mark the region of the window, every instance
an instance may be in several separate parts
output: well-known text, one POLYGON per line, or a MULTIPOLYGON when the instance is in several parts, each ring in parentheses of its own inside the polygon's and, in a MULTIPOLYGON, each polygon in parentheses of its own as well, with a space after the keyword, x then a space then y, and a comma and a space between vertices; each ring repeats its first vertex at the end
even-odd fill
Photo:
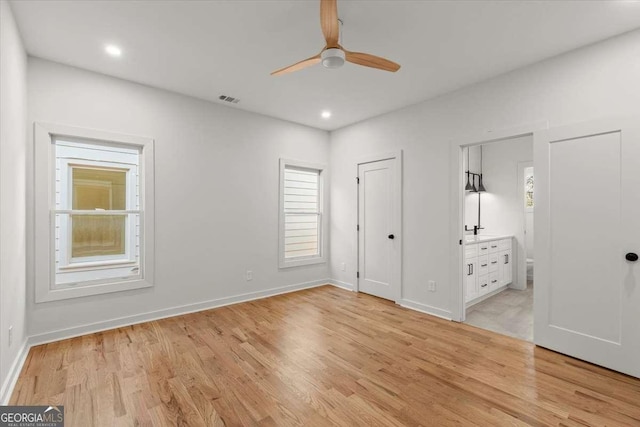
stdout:
POLYGON ((530 167, 525 169, 525 208, 530 209, 534 209, 534 178, 533 169, 534 168, 530 167))
POLYGON ((59 126, 36 124, 36 301, 41 302, 151 286, 153 273, 153 201, 145 198, 145 194, 152 195, 153 177, 153 143, 148 139, 59 126))
POLYGON ((281 268, 321 263, 325 261, 325 255, 323 232, 326 227, 325 219, 323 215, 323 170, 323 166, 280 159, 280 166, 280 264, 281 268))

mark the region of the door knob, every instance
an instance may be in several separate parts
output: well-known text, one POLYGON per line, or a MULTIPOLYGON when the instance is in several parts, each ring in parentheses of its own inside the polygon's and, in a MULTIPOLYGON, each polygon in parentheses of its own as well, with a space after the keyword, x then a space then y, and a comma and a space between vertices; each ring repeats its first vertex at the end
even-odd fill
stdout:
POLYGON ((390 239, 394 239, 395 238, 394 234, 389 234, 388 237, 390 239))
POLYGON ((637 254, 635 253, 630 252, 625 255, 626 260, 629 261, 634 262, 638 260, 639 258, 637 254))

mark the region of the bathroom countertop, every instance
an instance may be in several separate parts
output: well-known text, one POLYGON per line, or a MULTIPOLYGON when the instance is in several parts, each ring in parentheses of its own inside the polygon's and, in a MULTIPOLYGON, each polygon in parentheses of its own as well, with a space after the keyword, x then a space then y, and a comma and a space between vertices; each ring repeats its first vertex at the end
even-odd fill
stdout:
POLYGON ((511 235, 469 235, 467 236, 466 237, 466 243, 470 244, 475 243, 490 241, 506 239, 514 237, 511 235))

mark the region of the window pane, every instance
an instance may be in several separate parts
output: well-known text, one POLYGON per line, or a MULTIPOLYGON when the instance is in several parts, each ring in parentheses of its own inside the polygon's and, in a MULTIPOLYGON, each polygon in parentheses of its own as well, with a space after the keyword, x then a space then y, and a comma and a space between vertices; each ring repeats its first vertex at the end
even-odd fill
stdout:
POLYGON ((125 234, 126 228, 126 215, 72 215, 71 219, 72 229, 72 247, 71 254, 72 258, 76 258, 92 256, 124 255, 126 238, 125 234))
POLYGON ((55 213, 55 240, 56 286, 63 286, 84 282, 101 281, 114 278, 119 280, 142 275, 141 266, 141 255, 140 214, 134 213, 122 215, 102 215, 55 213), (71 245, 67 244, 72 237, 71 245), (82 239, 76 240, 79 235, 82 239))
POLYGON ((286 168, 284 179, 284 213, 297 212, 319 212, 319 172, 310 170, 286 168))
POLYGON ((284 238, 285 250, 285 258, 301 257, 319 255, 319 214, 285 214, 285 234, 284 238))
POLYGON ((72 169, 73 192, 72 203, 72 209, 77 210, 93 210, 97 209, 110 210, 126 210, 126 170, 112 170, 96 168, 74 167, 72 169))

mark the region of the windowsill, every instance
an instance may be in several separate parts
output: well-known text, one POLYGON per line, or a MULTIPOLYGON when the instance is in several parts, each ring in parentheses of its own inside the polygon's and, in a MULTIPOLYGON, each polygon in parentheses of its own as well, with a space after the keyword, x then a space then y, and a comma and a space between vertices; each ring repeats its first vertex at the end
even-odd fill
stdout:
POLYGON ((46 295, 36 295, 36 303, 40 303, 54 301, 104 294, 109 293, 152 287, 154 284, 142 279, 135 279, 133 280, 124 280, 117 282, 88 285, 57 289, 49 289, 46 295))
POLYGON ((58 269, 65 272, 72 271, 77 271, 92 270, 114 268, 133 266, 137 265, 136 261, 127 260, 119 259, 121 260, 105 261, 98 261, 90 262, 74 263, 59 267, 58 269))
POLYGON ((279 268, 282 269, 311 265, 322 264, 326 262, 325 257, 321 256, 320 257, 316 257, 300 259, 281 259, 279 264, 279 268))

